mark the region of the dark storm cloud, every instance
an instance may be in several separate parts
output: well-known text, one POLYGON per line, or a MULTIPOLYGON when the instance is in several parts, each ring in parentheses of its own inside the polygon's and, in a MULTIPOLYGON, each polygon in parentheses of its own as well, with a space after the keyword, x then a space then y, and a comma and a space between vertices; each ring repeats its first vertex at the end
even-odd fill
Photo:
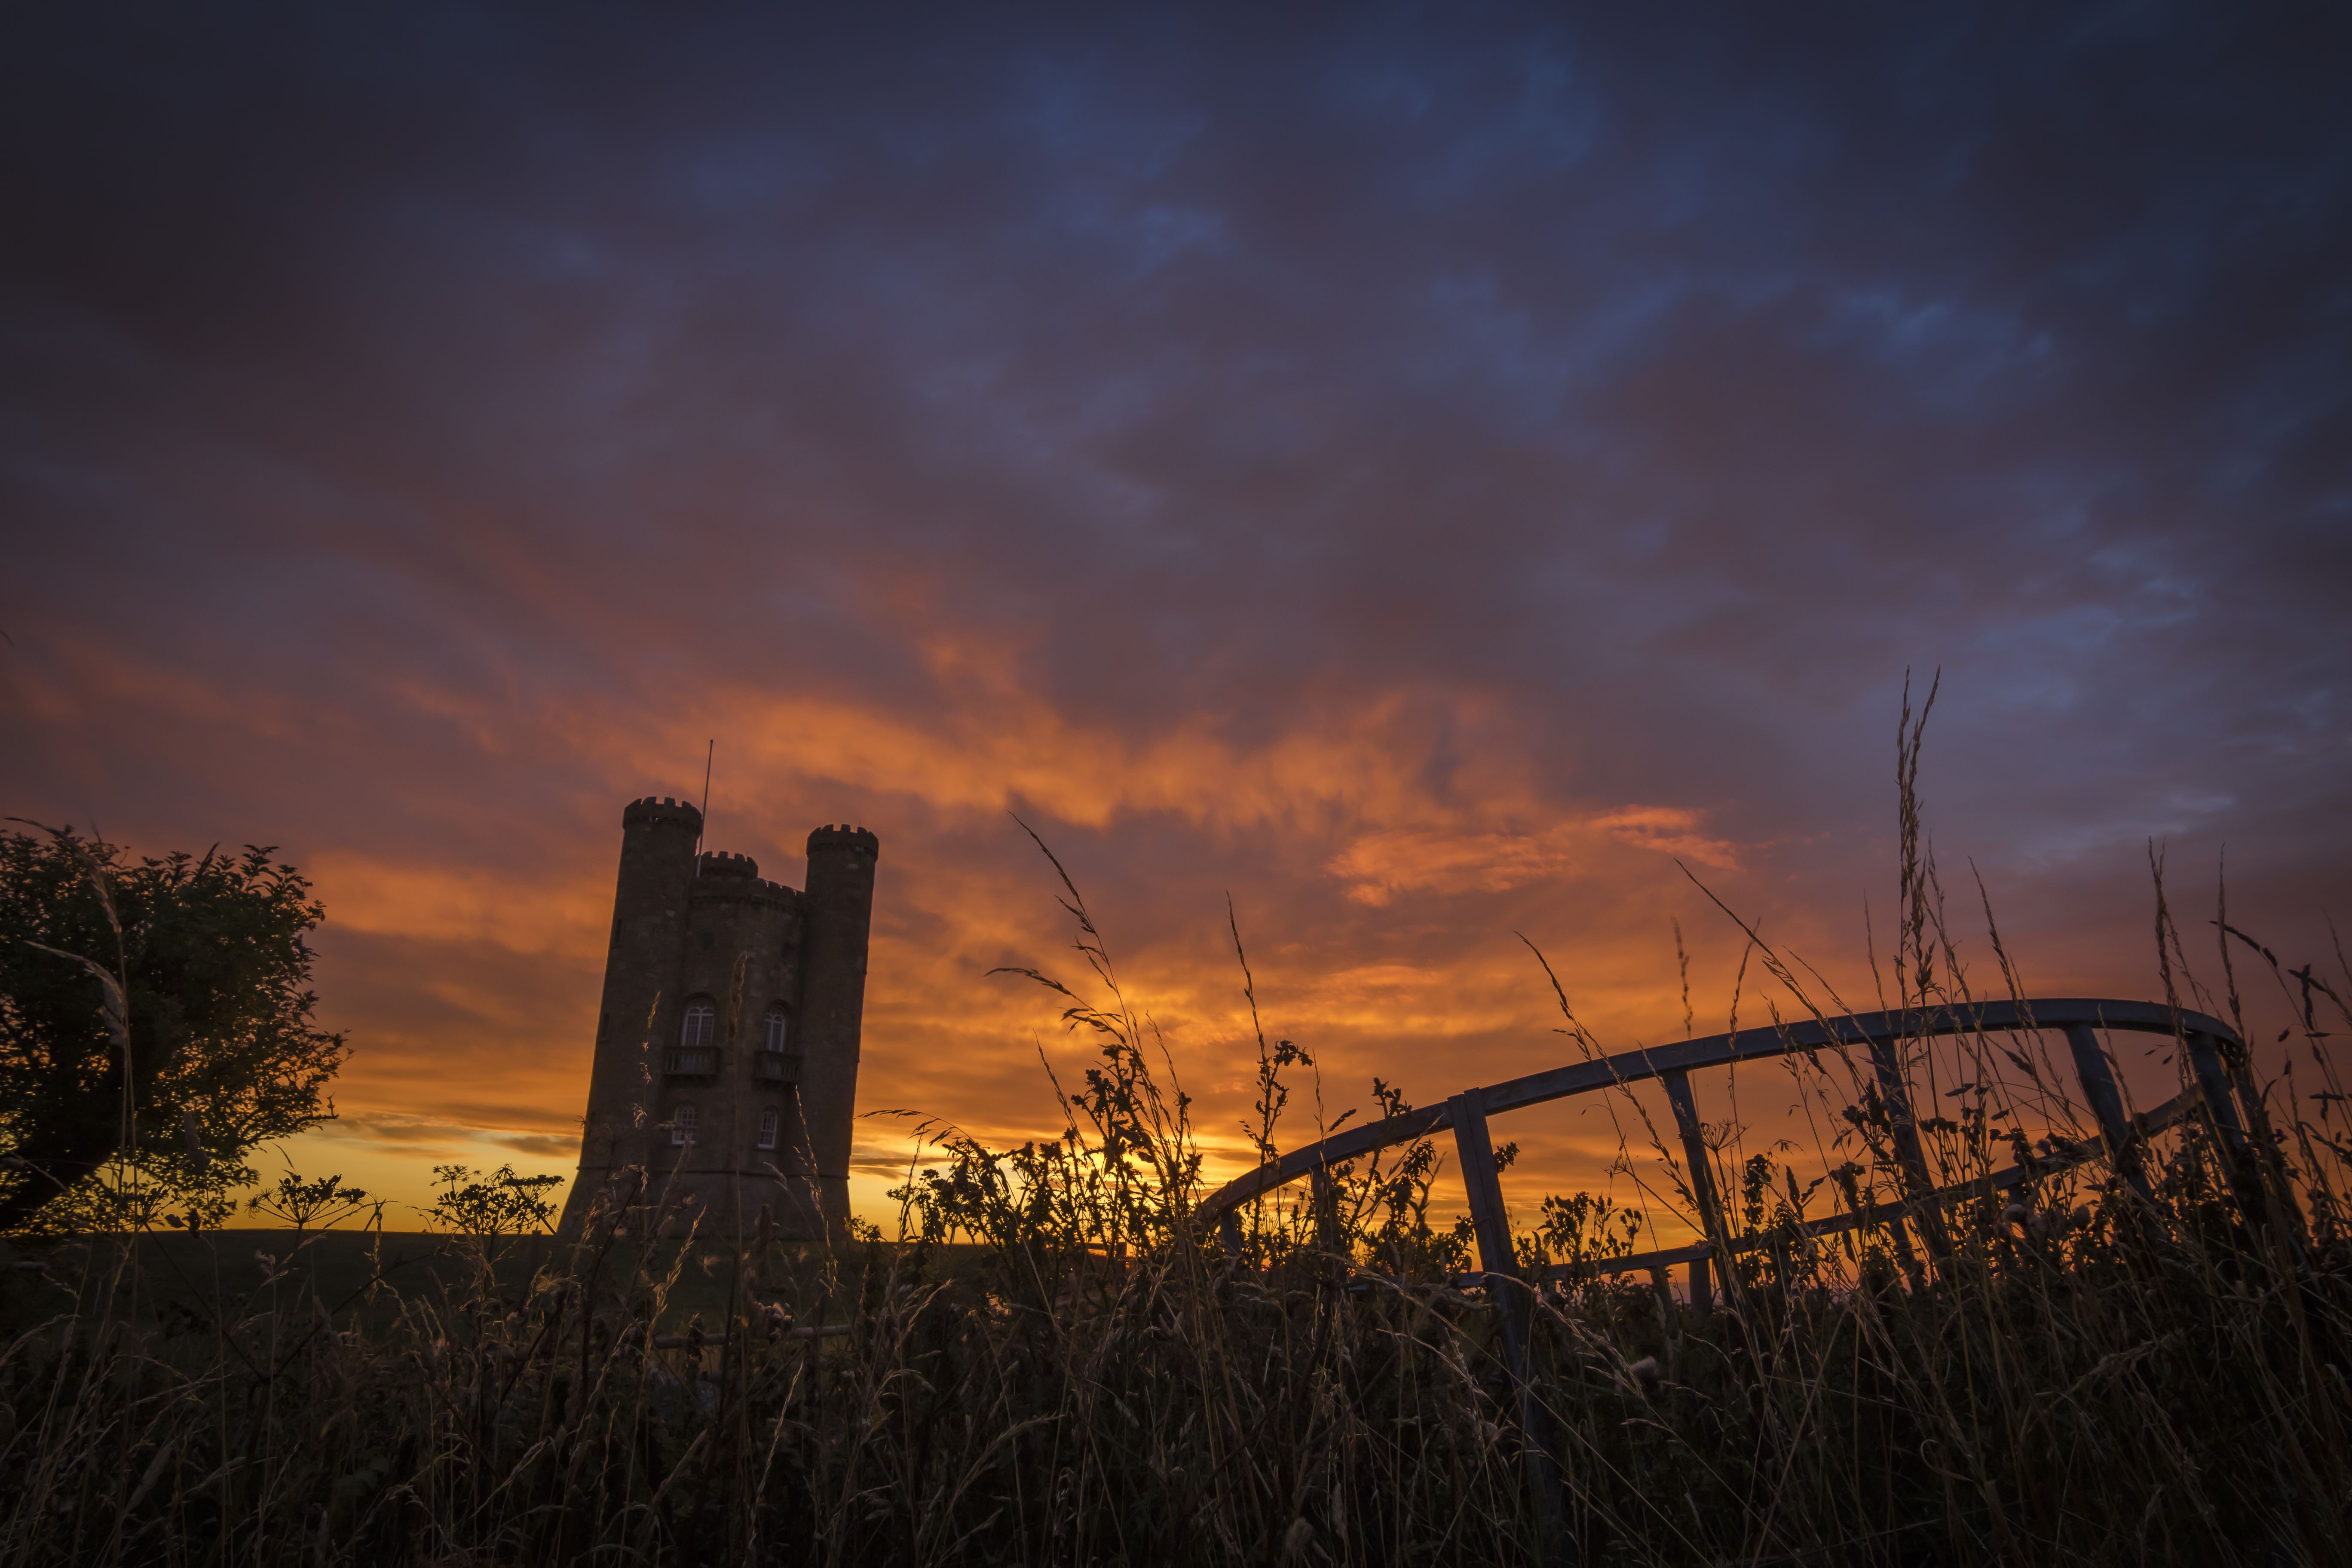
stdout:
MULTIPOLYGON (((2305 922, 2352 865, 2344 796, 2352 253, 2345 27, 2323 14, 2120 6, 1913 17, 1860 9, 1764 22, 1744 11, 1166 18, 551 15, 453 8, 56 9, 7 23, 0 296, 0 478, 9 535, 11 796, 159 836, 285 835, 375 889, 396 859, 435 855, 584 888, 601 863, 619 749, 820 693, 756 722, 808 725, 806 769, 890 810, 956 888, 1012 852, 971 826, 1009 802, 1092 834, 1144 904, 1258 881, 1333 969, 1541 921, 1573 940, 1681 888, 1656 847, 1717 863, 1753 909, 1837 921, 1884 868, 1887 735, 1906 666, 1947 670, 1928 776, 1941 826, 2084 976, 2119 972, 2059 940, 2088 921, 2137 934, 2141 841, 2168 835, 2202 867, 2225 837, 2247 898, 2305 922), (1410 911, 1412 894, 1516 896, 1574 866, 1594 884, 1559 909, 1410 911), (989 737, 1019 731, 1087 780, 1067 795, 989 737), (1650 845, 1651 870, 1598 868, 1585 840, 1650 845)), ((426 942, 449 893, 392 890, 372 919, 378 944, 426 942)), ((487 1005, 478 952, 408 1023, 487 1005)), ((521 985, 551 997, 593 963, 593 939, 521 985)))

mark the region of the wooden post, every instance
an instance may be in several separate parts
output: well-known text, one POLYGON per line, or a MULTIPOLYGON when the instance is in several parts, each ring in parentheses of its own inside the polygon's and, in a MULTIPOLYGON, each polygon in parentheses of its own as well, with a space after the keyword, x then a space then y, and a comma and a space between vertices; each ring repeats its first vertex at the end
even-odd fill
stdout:
POLYGON ((2269 1213, 2261 1179, 2234 1099, 2230 1073, 2212 1037, 2190 1029, 2183 1032, 2183 1042, 2191 1068, 2220 1142, 2226 1172, 2249 1227, 2260 1225, 2269 1213))
MULTIPOLYGON (((1714 1257, 1723 1260, 1727 1288, 1731 1279, 1729 1236, 1716 1183, 1711 1152, 1706 1145, 1687 1072, 1673 1068, 1661 1075, 1685 1152, 1693 1198, 1698 1207, 1701 1224, 1714 1257)), ((1691 1264, 1691 1303, 1702 1315, 1712 1314, 1713 1295, 1708 1259, 1700 1258, 1691 1264)))
POLYGON ((1237 1265, 1242 1256, 1243 1248, 1243 1235, 1241 1222, 1237 1207, 1229 1207, 1223 1212, 1219 1218, 1219 1234, 1228 1267, 1237 1265))
POLYGON ((2193 1073, 2221 1140, 2233 1155, 2245 1152, 2245 1142, 2228 1070, 2212 1038, 2194 1030, 2184 1032, 2184 1044, 2193 1073))
POLYGON ((1669 1378, 1675 1377, 1676 1372, 1679 1334, 1679 1320, 1671 1289, 1671 1269, 1664 1265, 1648 1269, 1662 1333, 1663 1355, 1669 1378))
POLYGON ((1529 1289, 1519 1277, 1480 1089, 1475 1088, 1450 1098, 1448 1104, 1487 1294, 1502 1329, 1506 1365, 1518 1396, 1526 1466, 1547 1568, 1573 1568, 1579 1555, 1568 1525, 1559 1476, 1552 1452, 1549 1414, 1535 1392, 1529 1360, 1531 1320, 1529 1289))
POLYGON ((1905 1222, 1898 1215, 1889 1226, 1889 1234, 1897 1264, 1915 1295, 1925 1290, 1926 1281, 1905 1222))
POLYGON ((1335 1252, 1341 1249, 1335 1184, 1323 1166, 1318 1165, 1310 1173, 1310 1197, 1316 1245, 1319 1249, 1335 1252))
POLYGON ((1939 1261, 1949 1257, 1950 1247, 1941 1212, 1933 1197, 1937 1186, 1927 1165, 1910 1103, 1899 1047, 1892 1037, 1873 1037, 1869 1042, 1880 1091, 1908 1199, 1914 1204, 1913 1216, 1931 1255, 1939 1261))
POLYGON ((2139 1141, 2131 1125, 2112 1066, 2099 1042, 2095 1029, 2089 1025, 2069 1025, 2064 1028, 2077 1078, 2106 1143, 2110 1163, 2144 1202, 2152 1202, 2152 1193, 2144 1171, 2139 1141))

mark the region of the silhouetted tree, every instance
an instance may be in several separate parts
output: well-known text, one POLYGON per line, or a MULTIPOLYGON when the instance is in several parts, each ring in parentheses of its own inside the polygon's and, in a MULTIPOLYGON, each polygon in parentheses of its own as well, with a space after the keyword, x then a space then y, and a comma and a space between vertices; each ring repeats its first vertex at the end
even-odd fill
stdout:
POLYGON ((0 834, 0 1232, 147 1224, 178 1204, 172 1223, 215 1222, 231 1208, 226 1191, 256 1179, 245 1158, 257 1144, 298 1131, 334 1114, 324 1089, 347 1055, 344 1037, 314 1028, 308 934, 324 917, 307 880, 260 847, 236 856, 176 854, 129 863, 120 847, 49 829, 0 834))

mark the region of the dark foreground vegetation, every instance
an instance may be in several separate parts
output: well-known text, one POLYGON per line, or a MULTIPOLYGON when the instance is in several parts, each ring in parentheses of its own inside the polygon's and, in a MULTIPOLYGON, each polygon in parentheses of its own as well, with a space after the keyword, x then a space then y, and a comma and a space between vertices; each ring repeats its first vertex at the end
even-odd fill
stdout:
MULTIPOLYGON (((1426 1142, 1338 1170, 1323 1201, 1259 1204, 1235 1244, 1205 1225, 1190 1110, 1150 1026, 1129 1007, 1073 889, 1090 982, 1057 996, 1102 1058, 1058 1102, 1064 1137, 1004 1152, 926 1124, 933 1163, 903 1189, 904 1236, 801 1245, 665 1206, 657 1171, 614 1187, 576 1241, 507 1235, 537 1200, 529 1183, 459 1184, 431 1268, 401 1263, 404 1238, 344 1238, 280 1232, 28 1242, 9 1271, 0 1373, 0 1559, 10 1563, 2342 1563, 2352 1505, 2352 1268, 2342 1096, 2328 1042, 2351 1024, 2352 979, 2287 969, 2221 924, 2214 994, 2198 988, 2169 917, 2158 913, 2159 973, 2175 999, 2252 1027, 2239 981, 2272 988, 2289 1069, 2257 1093, 2260 1170, 2225 1170, 2210 1126, 2191 1118, 2145 1151, 2152 1198, 2088 1163, 1953 1205, 1939 1260, 1914 1215, 1811 1239, 1796 1217, 1893 1192, 1885 1106, 1832 1059, 1787 1058, 1835 1130, 1819 1150, 1748 1149, 1735 1125, 1707 1130, 1736 1228, 1777 1243, 1742 1252, 1708 1312, 1600 1266, 1630 1244, 1618 1213, 1580 1194, 1518 1215, 1523 1272, 1567 1268, 1538 1289, 1531 1354, 1561 1506, 1541 1507, 1489 1289, 1441 1199, 1445 1152, 1426 1142), (265 1253, 247 1277, 206 1284, 205 1248, 265 1253)), ((1911 1060, 1939 1180, 1957 1184, 2086 1127, 2022 1036, 1920 1043, 1911 1060)), ((1932 876, 1906 829, 1906 898, 1890 991, 1914 1007, 1960 1003, 1969 989, 1932 876)), ((1688 1207, 1689 1176, 1626 1096, 1627 1158, 1650 1173, 1656 1204, 1688 1207)), ((1302 1051, 1262 1041, 1255 1140, 1270 1154, 1302 1051)), ((1759 942, 1785 1011, 1846 1011, 1759 942)))
MULTIPOLYGON (((89 1239, 19 1255, 8 1286, 12 1334, 0 1364, 0 1552, 9 1563, 1428 1563, 1539 1561, 1544 1552, 1493 1319, 1455 1226, 1429 1217, 1435 1151, 1343 1173, 1318 1239, 1311 1215, 1267 1206, 1234 1257, 1192 1223, 1194 1161, 1181 1100, 1161 1093, 1123 1011, 1084 1009, 1077 1021, 1108 1030, 1104 1063, 1069 1100, 1070 1137, 1002 1153, 936 1128, 947 1163, 907 1190, 909 1241, 796 1247, 751 1232, 644 1248, 636 1238, 668 1215, 615 1202, 578 1243, 448 1234, 418 1268, 419 1238, 242 1232, 89 1239), (205 1258, 236 1260, 215 1286, 205 1258)), ((1605 1563, 2341 1563, 2347 1497, 2346 1334, 2352 1263, 2340 1202, 2346 1157, 2331 1077, 2273 1149, 2294 1205, 2250 1225, 2194 1126, 2155 1157, 2157 1204, 2079 1170, 2025 1197, 1953 1212, 1954 1255, 1913 1285, 1897 1264, 1891 1227, 1750 1260, 1709 1317, 1633 1280, 1581 1273, 1542 1295, 1534 1351, 1577 1552, 1605 1563)), ((1550 1203, 1522 1241, 1528 1263, 1598 1258, 1624 1244, 1598 1204, 1550 1203)), ((1788 1223, 1792 1172, 1730 1156, 1723 1167, 1752 1230, 1788 1223)), ((1267 1057, 1265 1110, 1280 1107, 1279 1047, 1267 1057)), ((1964 1163, 1966 1126, 1938 1145, 1964 1163)))

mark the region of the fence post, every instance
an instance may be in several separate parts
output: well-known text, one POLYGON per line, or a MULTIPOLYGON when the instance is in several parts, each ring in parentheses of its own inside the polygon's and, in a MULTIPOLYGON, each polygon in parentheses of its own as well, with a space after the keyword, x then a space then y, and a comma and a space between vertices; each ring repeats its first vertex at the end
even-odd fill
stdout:
POLYGON ((1680 1337, 1679 1318, 1672 1292, 1670 1267, 1659 1266, 1647 1270, 1659 1319, 1663 1341, 1663 1352, 1670 1379, 1675 1373, 1677 1343, 1680 1337))
MULTIPOLYGON (((1727 1289, 1731 1280, 1729 1235, 1716 1184, 1711 1152, 1706 1145, 1687 1071, 1671 1068, 1660 1075, 1685 1153, 1693 1198, 1698 1207, 1704 1234, 1716 1258, 1723 1260, 1727 1289)), ((1703 1315, 1713 1312, 1709 1259, 1701 1258, 1691 1264, 1691 1298, 1694 1308, 1703 1315)))
POLYGON ((1547 1568, 1574 1568, 1579 1554, 1568 1524, 1560 1480, 1552 1450, 1550 1413, 1535 1393, 1530 1366, 1530 1290, 1520 1279, 1485 1113, 1483 1091, 1475 1088, 1450 1098, 1448 1105, 1487 1293, 1500 1321, 1507 1368, 1518 1397, 1528 1481, 1534 1498, 1541 1549, 1547 1568))
POLYGON ((2195 1079, 2218 1136, 2231 1187, 2250 1229, 2265 1222, 2270 1208, 2252 1152, 2239 1113, 2230 1073, 2212 1037, 2200 1031, 2182 1029, 2181 1039, 2195 1079))
POLYGON ((1310 1171, 1310 1197, 1317 1247, 1323 1251, 1339 1251, 1341 1247, 1340 1229, 1337 1209, 1337 1189, 1326 1168, 1318 1164, 1310 1171))
POLYGON ((2079 1083, 2106 1141, 2110 1163, 2144 1202, 2152 1202, 2152 1192, 2145 1175, 2138 1138, 2127 1116, 2116 1075, 2092 1026, 2077 1023, 2064 1027, 2079 1083))
POLYGON ((1872 1037, 1868 1043, 1891 1134, 1915 1217, 1929 1252, 1939 1263, 1949 1257, 1950 1247, 1940 1208, 1935 1197, 1936 1184, 1927 1164, 1912 1110, 1899 1047, 1893 1037, 1872 1037))

